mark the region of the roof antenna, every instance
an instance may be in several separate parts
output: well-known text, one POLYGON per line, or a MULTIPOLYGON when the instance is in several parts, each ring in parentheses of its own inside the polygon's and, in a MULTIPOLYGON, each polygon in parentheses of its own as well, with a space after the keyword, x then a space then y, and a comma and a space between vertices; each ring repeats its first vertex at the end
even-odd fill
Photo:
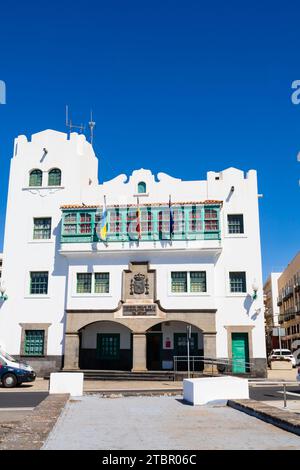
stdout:
POLYGON ((66 126, 69 130, 69 135, 72 131, 72 129, 78 129, 79 131, 79 133, 83 133, 85 129, 85 125, 84 127, 82 123, 79 127, 79 125, 76 125, 72 123, 71 119, 69 119, 69 107, 70 106, 66 105, 66 126))
POLYGON ((92 109, 90 112, 90 120, 88 124, 89 124, 90 132, 90 142, 92 146, 93 144, 94 133, 94 129, 95 127, 96 123, 97 122, 93 121, 92 109))

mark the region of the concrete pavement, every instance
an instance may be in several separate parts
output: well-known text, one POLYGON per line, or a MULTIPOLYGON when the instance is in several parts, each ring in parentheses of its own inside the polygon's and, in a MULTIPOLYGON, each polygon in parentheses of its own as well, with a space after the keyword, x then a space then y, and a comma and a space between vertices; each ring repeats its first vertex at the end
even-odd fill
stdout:
POLYGON ((180 396, 176 399, 172 397, 146 397, 100 398, 96 395, 91 395, 69 401, 54 428, 48 437, 43 449, 108 449, 112 450, 139 449, 160 450, 167 449, 264 449, 277 450, 300 449, 300 437, 292 434, 225 406, 199 406, 193 407, 183 403, 180 396))

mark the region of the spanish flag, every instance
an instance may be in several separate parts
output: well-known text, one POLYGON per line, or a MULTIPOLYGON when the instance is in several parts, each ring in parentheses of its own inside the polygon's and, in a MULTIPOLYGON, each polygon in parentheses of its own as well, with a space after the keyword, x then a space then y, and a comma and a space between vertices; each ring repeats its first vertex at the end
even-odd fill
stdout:
POLYGON ((100 236, 102 240, 106 240, 107 234, 108 221, 106 203, 106 198, 104 195, 104 203, 103 208, 101 221, 100 236))

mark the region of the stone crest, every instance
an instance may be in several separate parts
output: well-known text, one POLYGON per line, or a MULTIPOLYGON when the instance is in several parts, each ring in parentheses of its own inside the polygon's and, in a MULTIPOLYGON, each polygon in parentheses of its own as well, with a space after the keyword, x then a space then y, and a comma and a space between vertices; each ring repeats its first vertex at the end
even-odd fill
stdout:
POLYGON ((149 284, 148 279, 145 275, 141 273, 137 273, 131 278, 130 285, 130 293, 131 295, 136 294, 144 294, 144 292, 147 296, 149 293, 149 284))

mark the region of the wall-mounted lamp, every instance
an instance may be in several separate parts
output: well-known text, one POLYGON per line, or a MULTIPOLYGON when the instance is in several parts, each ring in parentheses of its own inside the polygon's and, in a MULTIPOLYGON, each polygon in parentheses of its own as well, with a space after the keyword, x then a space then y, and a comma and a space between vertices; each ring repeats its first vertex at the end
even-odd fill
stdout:
POLYGON ((253 291, 252 298, 254 301, 257 297, 257 292, 259 288, 258 284, 257 283, 256 279, 255 278, 252 284, 252 289, 253 291))
POLYGON ((234 192, 234 188, 235 190, 234 186, 231 186, 231 187, 230 191, 233 192, 234 192))
POLYGON ((5 301, 9 298, 8 297, 5 293, 6 292, 6 288, 3 282, 0 282, 0 301, 5 301))

